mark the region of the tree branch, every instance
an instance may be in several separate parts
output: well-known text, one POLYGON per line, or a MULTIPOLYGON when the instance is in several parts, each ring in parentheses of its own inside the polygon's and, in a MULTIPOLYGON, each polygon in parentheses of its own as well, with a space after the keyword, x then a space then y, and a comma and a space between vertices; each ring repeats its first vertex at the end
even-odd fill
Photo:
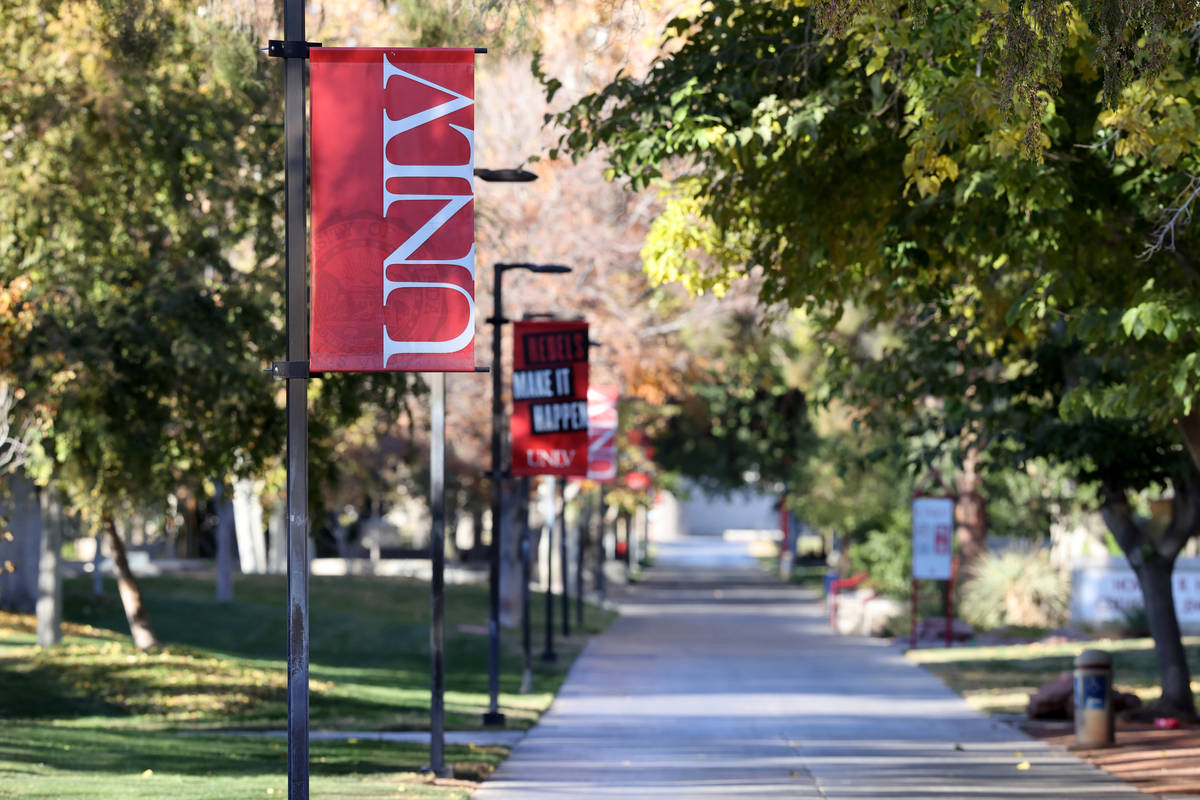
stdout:
POLYGON ((1145 531, 1136 522, 1124 491, 1106 485, 1104 492, 1105 498, 1100 510, 1103 519, 1132 566, 1136 568, 1144 562, 1142 548, 1147 542, 1145 531))
POLYGON ((1147 260, 1156 253, 1164 250, 1175 251, 1175 235, 1177 226, 1181 223, 1186 224, 1191 221, 1192 211, 1191 205, 1200 194, 1200 176, 1191 175, 1189 184, 1177 198, 1177 206, 1164 209, 1162 220, 1139 257, 1143 261, 1147 260))
POLYGON ((1187 478, 1173 480, 1174 492, 1171 521, 1156 545, 1156 549, 1162 557, 1173 562, 1183 547, 1195 532, 1200 521, 1200 475, 1193 469, 1187 478))
POLYGON ((17 394, 8 382, 0 380, 0 470, 14 470, 22 465, 27 459, 33 436, 32 419, 27 417, 22 423, 17 434, 13 434, 13 424, 14 418, 13 409, 17 401, 17 394))

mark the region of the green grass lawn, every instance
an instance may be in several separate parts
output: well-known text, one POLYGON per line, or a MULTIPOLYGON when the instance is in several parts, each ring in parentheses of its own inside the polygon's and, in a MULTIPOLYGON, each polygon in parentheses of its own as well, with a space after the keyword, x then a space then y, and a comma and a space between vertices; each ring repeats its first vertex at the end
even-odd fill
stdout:
MULTIPOLYGON (((223 736, 219 732, 235 728, 282 730, 286 724, 285 584, 282 577, 239 576, 233 604, 216 603, 210 576, 143 579, 141 583, 154 626, 165 647, 146 654, 132 648, 114 584, 106 584, 104 597, 92 596, 90 580, 68 581, 65 600, 66 636, 62 646, 43 650, 34 645, 31 616, 0 615, 0 798, 119 797, 226 798, 286 795, 286 746, 284 740, 223 736)), ((362 577, 312 578, 310 587, 311 721, 314 730, 422 730, 428 727, 429 677, 429 593, 428 584, 362 577)), ((461 780, 431 787, 415 770, 428 762, 427 746, 365 742, 316 742, 312 743, 313 795, 359 798, 394 797, 402 790, 416 797, 467 797, 472 782, 485 776, 506 754, 503 748, 447 748, 447 759, 461 780)), ((447 728, 477 729, 487 704, 487 637, 475 633, 487 620, 487 595, 482 587, 447 586, 446 675, 447 728)), ((511 728, 528 728, 548 705, 587 636, 606 627, 614 615, 589 606, 583 633, 555 640, 560 661, 549 666, 534 658, 534 694, 518 695, 521 662, 518 631, 504 630, 500 703, 511 728)), ((535 629, 540 631, 540 603, 534 603, 535 629)))
MULTIPOLYGON (((1160 693, 1157 665, 1151 639, 1138 638, 1055 644, 1036 644, 915 650, 907 652, 908 659, 925 667, 979 710, 994 714, 1023 714, 1030 694, 1062 672, 1072 670, 1074 657, 1083 650, 1093 648, 1110 651, 1114 658, 1114 683, 1119 690, 1136 693, 1144 702, 1156 699, 1160 693)), ((1196 664, 1200 658, 1200 637, 1184 637, 1189 663, 1196 664)), ((1200 685, 1193 683, 1193 691, 1200 690, 1200 685)))

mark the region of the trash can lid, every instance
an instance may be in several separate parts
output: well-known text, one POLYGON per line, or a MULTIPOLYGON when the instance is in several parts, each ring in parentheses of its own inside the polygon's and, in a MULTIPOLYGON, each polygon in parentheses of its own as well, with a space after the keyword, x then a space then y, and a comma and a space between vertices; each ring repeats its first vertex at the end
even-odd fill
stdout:
POLYGON ((1111 668, 1112 664, 1112 655, 1106 651, 1095 649, 1089 649, 1083 651, 1074 659, 1074 667, 1106 667, 1111 668))

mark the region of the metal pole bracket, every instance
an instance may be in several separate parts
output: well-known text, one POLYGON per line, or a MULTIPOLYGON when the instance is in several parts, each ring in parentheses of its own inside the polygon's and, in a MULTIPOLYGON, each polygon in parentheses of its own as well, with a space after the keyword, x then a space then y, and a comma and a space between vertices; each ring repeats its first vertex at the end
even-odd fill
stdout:
POLYGON ((311 377, 308 361, 277 361, 272 363, 270 370, 273 378, 280 379, 307 379, 311 377))
POLYGON ((321 42, 310 42, 294 40, 269 40, 267 51, 269 57, 276 57, 288 59, 293 58, 307 59, 311 48, 323 46, 321 42))

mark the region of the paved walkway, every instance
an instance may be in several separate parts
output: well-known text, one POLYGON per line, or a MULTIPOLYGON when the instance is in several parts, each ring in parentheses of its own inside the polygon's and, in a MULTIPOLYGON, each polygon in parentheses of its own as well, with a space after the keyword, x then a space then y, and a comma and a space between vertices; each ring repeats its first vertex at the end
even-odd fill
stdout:
POLYGON ((771 582, 745 553, 744 545, 683 541, 659 545, 658 565, 624 599, 621 619, 587 646, 551 708, 472 800, 533 800, 553 798, 749 798, 852 799, 1131 798, 1146 797, 1079 761, 976 713, 932 676, 907 662, 888 644, 829 634, 819 605, 808 592, 771 582))

